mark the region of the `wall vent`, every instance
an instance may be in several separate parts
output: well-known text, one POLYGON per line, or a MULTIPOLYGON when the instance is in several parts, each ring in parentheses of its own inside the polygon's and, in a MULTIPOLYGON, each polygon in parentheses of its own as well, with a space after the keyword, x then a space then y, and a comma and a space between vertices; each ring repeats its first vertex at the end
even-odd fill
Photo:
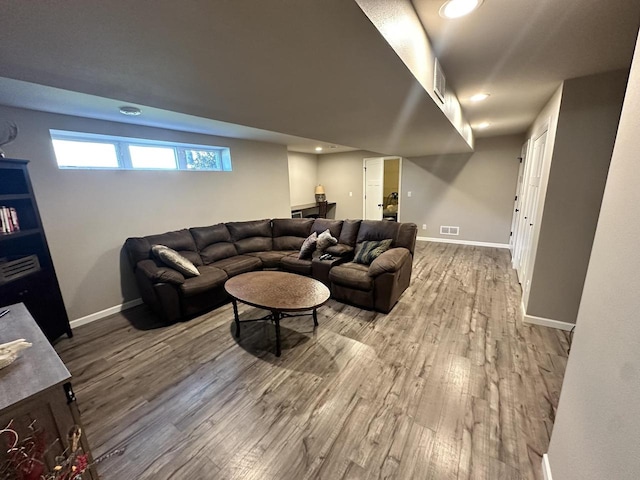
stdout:
POLYGON ((443 104, 445 103, 446 83, 446 78, 444 74, 437 58, 436 57, 434 64, 434 92, 443 104))
POLYGON ((457 226, 440 226, 440 234, 443 235, 459 235, 459 227, 457 226))

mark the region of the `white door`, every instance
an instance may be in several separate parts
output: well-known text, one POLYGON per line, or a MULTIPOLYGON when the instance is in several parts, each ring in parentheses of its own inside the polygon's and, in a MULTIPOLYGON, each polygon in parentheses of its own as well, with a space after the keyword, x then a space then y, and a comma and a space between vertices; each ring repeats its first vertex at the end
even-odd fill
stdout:
POLYGON ((531 248, 532 244, 534 227, 539 219, 541 212, 538 212, 538 204, 540 189, 542 169, 547 135, 547 130, 534 139, 531 160, 531 168, 526 183, 526 197, 523 211, 524 215, 521 222, 522 247, 519 262, 520 269, 518 275, 523 288, 523 294, 527 294, 530 284, 529 271, 531 267, 531 248))
POLYGON ((383 202, 384 168, 384 158, 368 158, 364 160, 364 183, 365 187, 364 210, 363 218, 367 220, 382 220, 383 216, 383 202))
POLYGON ((512 257, 512 266, 517 270, 519 266, 516 263, 516 249, 519 243, 520 225, 521 216, 523 216, 522 211, 524 196, 524 179, 526 170, 529 141, 527 141, 523 146, 521 152, 520 161, 515 198, 511 230, 510 246, 512 257))

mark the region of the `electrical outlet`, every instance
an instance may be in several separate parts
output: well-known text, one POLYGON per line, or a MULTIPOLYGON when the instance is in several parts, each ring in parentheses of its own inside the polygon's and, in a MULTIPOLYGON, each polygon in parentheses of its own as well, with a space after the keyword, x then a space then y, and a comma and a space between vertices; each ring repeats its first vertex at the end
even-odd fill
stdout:
POLYGON ((423 230, 426 230, 427 229, 427 225, 425 224, 423 224, 422 227, 423 230))
POLYGON ((408 197, 412 197, 412 192, 410 191, 408 191, 407 195, 408 197))

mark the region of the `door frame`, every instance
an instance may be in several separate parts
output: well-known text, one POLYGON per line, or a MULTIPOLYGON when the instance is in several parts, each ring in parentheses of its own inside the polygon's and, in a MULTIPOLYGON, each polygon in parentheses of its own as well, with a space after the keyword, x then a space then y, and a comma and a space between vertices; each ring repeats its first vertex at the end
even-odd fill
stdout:
MULTIPOLYGON (((365 219, 366 207, 366 160, 377 159, 382 159, 383 161, 399 159, 398 200, 397 222, 401 222, 402 196, 402 179, 403 157, 394 155, 395 156, 384 156, 364 157, 362 165, 362 218, 365 219)), ((384 172, 383 174, 383 186, 384 184, 384 172)))

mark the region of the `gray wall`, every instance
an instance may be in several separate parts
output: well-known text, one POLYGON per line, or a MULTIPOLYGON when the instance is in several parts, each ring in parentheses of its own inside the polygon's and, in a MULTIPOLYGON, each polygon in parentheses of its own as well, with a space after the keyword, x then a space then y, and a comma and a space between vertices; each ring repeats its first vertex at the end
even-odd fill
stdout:
POLYGON ((385 155, 359 150, 350 152, 318 155, 318 180, 325 188, 327 200, 331 202, 337 202, 335 219, 358 219, 363 217, 363 158, 380 157, 385 155), (351 191, 353 196, 348 196, 351 191))
POLYGON ((290 202, 292 206, 306 204, 315 202, 315 187, 318 183, 318 155, 295 152, 288 152, 288 166, 289 176, 290 202))
POLYGON ((66 307, 71 319, 76 319, 139 297, 129 266, 121 259, 121 248, 126 238, 224 221, 290 216, 288 170, 286 146, 194 134, 16 109, 0 106, 0 119, 10 119, 16 121, 20 129, 18 140, 4 148, 8 157, 30 159, 29 169, 66 307), (181 142, 227 146, 231 149, 233 172, 64 170, 57 169, 48 128, 62 129, 181 142))
POLYGON ((544 206, 526 314, 571 323, 575 323, 592 245, 624 95, 627 77, 627 71, 618 71, 568 80, 564 84, 544 206))
POLYGON ((612 159, 578 316, 577 327, 568 363, 548 454, 553 480, 635 480, 640 478, 640 333, 638 318, 640 309, 640 252, 637 245, 640 234, 640 222, 634 209, 640 202, 640 170, 637 165, 640 145, 640 40, 637 47, 612 159))
POLYGON ((432 156, 407 159, 402 162, 402 183, 401 220, 418 224, 418 236, 507 244, 509 239, 517 177, 519 165, 518 159, 524 139, 521 135, 477 139, 474 154, 432 156), (440 225, 460 227, 460 236, 439 235, 440 225), (427 225, 426 230, 422 229, 423 224, 427 225))

